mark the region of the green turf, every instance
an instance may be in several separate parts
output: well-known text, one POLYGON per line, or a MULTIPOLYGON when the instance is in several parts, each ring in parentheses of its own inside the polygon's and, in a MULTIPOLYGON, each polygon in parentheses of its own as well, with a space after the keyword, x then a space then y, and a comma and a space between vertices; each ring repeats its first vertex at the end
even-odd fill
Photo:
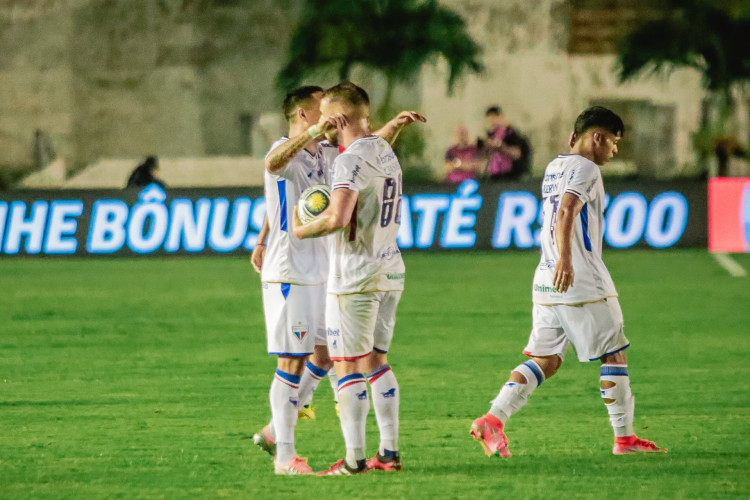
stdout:
MULTIPOLYGON (((598 365, 577 363, 572 352, 556 377, 546 382, 507 426, 513 459, 487 458, 467 433, 472 419, 484 413, 511 369, 519 363, 530 325, 530 284, 537 253, 407 255, 407 289, 402 300, 390 360, 402 388, 401 448, 406 470, 397 474, 374 473, 352 478, 274 477, 271 462, 248 439, 269 417, 267 396, 275 361, 266 355, 259 281, 246 259, 220 258, 45 260, 0 259, 0 498, 492 498, 701 498, 750 496, 750 369, 746 358, 750 348, 750 278, 732 278, 704 251, 611 251, 605 256, 620 293, 631 347, 628 360, 636 403, 636 432, 671 449, 668 455, 611 456, 611 430, 598 390, 598 365)), ((298 423, 298 451, 318 470, 343 455, 343 441, 325 380, 316 395, 318 420, 298 423)), ((369 453, 375 450, 378 434, 372 416, 368 425, 369 453)), ((735 257, 749 271, 750 254, 735 257)))

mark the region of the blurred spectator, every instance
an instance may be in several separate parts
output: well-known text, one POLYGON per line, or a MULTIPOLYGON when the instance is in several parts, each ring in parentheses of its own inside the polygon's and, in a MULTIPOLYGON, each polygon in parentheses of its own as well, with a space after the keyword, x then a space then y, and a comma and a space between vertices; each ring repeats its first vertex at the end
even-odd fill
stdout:
POLYGON ((127 182, 126 188, 141 188, 153 183, 163 189, 166 187, 163 181, 157 177, 156 172, 158 169, 158 158, 155 156, 148 156, 143 163, 136 167, 130 176, 127 182))
POLYGON ((35 129, 32 147, 32 160, 34 168, 38 169, 46 166, 50 163, 55 160, 56 156, 50 138, 40 129, 35 129))
POLYGON ((464 125, 458 125, 453 132, 457 142, 446 151, 445 158, 446 181, 450 183, 460 183, 467 179, 476 179, 478 175, 482 173, 483 168, 485 164, 481 151, 476 141, 470 143, 468 128, 464 125))
POLYGON ((499 106, 492 106, 485 111, 486 122, 488 127, 487 136, 484 146, 489 159, 487 165, 487 175, 492 180, 517 180, 530 172, 531 149, 527 141, 511 125, 504 116, 499 106))

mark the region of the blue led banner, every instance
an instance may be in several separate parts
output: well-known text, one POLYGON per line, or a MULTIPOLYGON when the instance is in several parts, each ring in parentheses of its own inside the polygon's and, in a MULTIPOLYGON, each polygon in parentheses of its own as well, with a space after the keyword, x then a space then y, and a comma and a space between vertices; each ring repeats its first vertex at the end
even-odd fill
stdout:
MULTIPOLYGON (((124 255, 246 254, 254 248, 265 212, 262 188, 167 190, 152 185, 140 191, 13 191, 0 194, 0 256, 124 255)), ((443 185, 405 188, 401 209, 401 225, 397 241, 403 250, 483 250, 526 249, 538 247, 541 206, 538 183, 478 185, 475 181, 467 181, 459 186, 443 185)), ((675 183, 607 183, 607 207, 605 215, 605 244, 611 248, 632 248, 705 247, 707 240, 706 184, 698 182, 675 183)))

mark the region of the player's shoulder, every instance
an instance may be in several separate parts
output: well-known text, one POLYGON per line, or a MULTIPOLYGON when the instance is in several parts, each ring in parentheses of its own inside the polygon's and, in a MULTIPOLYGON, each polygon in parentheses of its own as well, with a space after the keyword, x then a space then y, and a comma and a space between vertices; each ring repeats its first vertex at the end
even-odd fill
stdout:
POLYGON ((271 146, 266 154, 266 157, 268 157, 272 151, 273 151, 280 146, 289 140, 290 139, 286 136, 282 136, 282 137, 275 141, 271 146))
POLYGON ((559 155, 558 158, 571 178, 575 175, 585 177, 596 177, 600 175, 600 169, 598 165, 589 159, 577 154, 571 154, 567 155, 559 155))

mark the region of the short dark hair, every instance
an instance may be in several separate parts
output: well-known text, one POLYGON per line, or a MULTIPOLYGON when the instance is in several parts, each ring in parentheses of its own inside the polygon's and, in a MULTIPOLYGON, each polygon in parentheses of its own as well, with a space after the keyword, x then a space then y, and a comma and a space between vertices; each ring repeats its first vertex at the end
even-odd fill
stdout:
POLYGON ((492 106, 487 108, 485 112, 485 116, 487 116, 491 114, 498 115, 502 115, 502 108, 498 105, 494 105, 492 106))
POLYGON ((342 82, 326 90, 324 94, 324 97, 332 101, 343 101, 356 106, 363 105, 369 106, 370 102, 368 94, 365 90, 351 82, 342 82))
POLYGON ((282 105, 282 110, 285 118, 288 122, 293 118, 296 109, 312 97, 312 95, 318 92, 323 92, 322 88, 318 86, 303 86, 292 91, 286 94, 285 98, 282 105))
POLYGON ((602 128, 610 132, 615 135, 622 135, 624 132, 624 125, 622 119, 614 112, 602 106, 592 106, 583 111, 577 118, 575 123, 574 130, 575 135, 579 137, 588 130, 594 128, 602 128))

